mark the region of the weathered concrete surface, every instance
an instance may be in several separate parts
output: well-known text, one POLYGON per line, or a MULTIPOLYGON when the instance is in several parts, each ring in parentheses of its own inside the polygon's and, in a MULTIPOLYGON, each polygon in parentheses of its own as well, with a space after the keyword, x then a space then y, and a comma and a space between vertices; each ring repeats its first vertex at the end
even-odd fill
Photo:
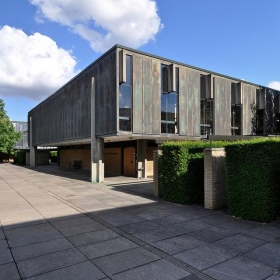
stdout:
POLYGON ((280 266, 279 246, 280 242, 280 221, 275 221, 267 224, 245 221, 231 217, 224 211, 208 210, 199 205, 185 206, 164 202, 153 197, 151 180, 143 180, 120 177, 116 178, 109 178, 105 184, 91 184, 88 176, 77 176, 85 174, 79 170, 66 171, 57 168, 51 173, 49 167, 26 168, 9 164, 0 164, 0 280, 13 279, 71 279, 183 279, 278 279, 280 266))

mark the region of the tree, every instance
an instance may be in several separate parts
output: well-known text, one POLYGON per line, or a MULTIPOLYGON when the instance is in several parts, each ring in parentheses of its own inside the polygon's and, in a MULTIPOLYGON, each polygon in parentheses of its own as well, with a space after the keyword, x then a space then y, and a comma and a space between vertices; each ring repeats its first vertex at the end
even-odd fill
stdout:
POLYGON ((6 113, 4 109, 5 105, 4 101, 0 98, 0 152, 7 154, 13 153, 14 147, 17 141, 19 141, 22 137, 22 133, 16 130, 13 125, 6 113))

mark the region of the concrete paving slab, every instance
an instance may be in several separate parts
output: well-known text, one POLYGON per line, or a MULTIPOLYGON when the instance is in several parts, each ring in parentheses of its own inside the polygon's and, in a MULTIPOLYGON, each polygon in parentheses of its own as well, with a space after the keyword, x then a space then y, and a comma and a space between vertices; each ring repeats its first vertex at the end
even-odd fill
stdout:
POLYGON ((92 244, 107 240, 112 239, 119 237, 119 234, 118 234, 113 231, 109 229, 103 229, 105 230, 101 230, 87 233, 76 235, 70 236, 69 235, 68 240, 77 247, 80 247, 85 245, 92 244))
POLYGON ((157 226, 159 227, 155 230, 144 232, 132 234, 136 237, 150 244, 160 240, 166 239, 172 237, 173 237, 184 234, 180 231, 178 229, 174 229, 170 227, 166 226, 157 226))
POLYGON ((107 222, 115 226, 119 226, 144 221, 146 220, 130 213, 128 213, 122 210, 117 210, 119 211, 112 211, 105 213, 97 214, 98 217, 107 222))
POLYGON ((217 241, 213 243, 213 244, 217 246, 237 253, 240 254, 260 246, 265 243, 265 241, 254 237, 239 233, 240 234, 233 235, 217 241))
POLYGON ((18 280, 20 279, 20 275, 19 274, 16 266, 15 263, 10 263, 8 264, 0 265, 0 280, 18 280))
POLYGON ((13 262, 13 258, 12 256, 6 240, 0 240, 0 265, 8 263, 13 262))
POLYGON ((223 249, 209 244, 207 245, 202 246, 189 250, 185 251, 181 253, 174 255, 174 257, 200 270, 203 270, 209 267, 224 261, 233 257, 237 255, 236 253, 229 251, 223 249))
POLYGON ((269 276, 275 273, 275 269, 274 269, 259 262, 246 258, 239 256, 231 259, 214 266, 203 271, 215 279, 220 280, 228 279, 226 280, 235 280, 239 279, 258 280, 266 279, 269 276))
POLYGON ((157 248, 171 255, 172 255, 197 247, 201 246, 206 244, 206 243, 202 241, 189 236, 185 234, 179 236, 167 239, 153 243, 152 245, 157 248))
POLYGON ((35 257, 59 251, 75 247, 65 238, 58 238, 60 239, 56 239, 48 241, 19 247, 12 249, 12 251, 15 261, 17 261, 35 257))
POLYGON ((42 224, 22 227, 18 228, 5 230, 6 235, 8 239, 9 246, 13 248, 15 247, 27 245, 50 240, 55 239, 61 238, 63 237, 61 233, 57 230, 56 230, 51 224, 47 223, 46 224, 42 224))
POLYGON ((52 225, 57 229, 65 236, 67 237, 73 235, 100 230, 105 229, 105 227, 99 223, 89 218, 82 215, 79 217, 57 221, 51 221, 52 225))
POLYGON ((165 260, 159 260, 154 262, 141 266, 113 276, 112 277, 113 280, 132 280, 130 279, 139 280, 155 279, 162 280, 178 280, 191 274, 169 262, 165 260))
POLYGON ((152 221, 144 221, 142 222, 132 223, 127 225, 119 226, 118 228, 130 234, 132 234, 144 232, 154 230, 158 228, 159 226, 158 224, 152 221))
POLYGON ((35 225, 48 223, 49 222, 45 219, 27 219, 29 220, 17 221, 8 222, 4 225, 2 225, 4 230, 11 229, 19 228, 24 227, 35 225))
POLYGON ((210 225, 204 222, 203 222, 199 219, 194 219, 196 220, 192 220, 181 223, 171 225, 173 229, 175 229, 179 230, 184 233, 188 233, 199 230, 205 228, 209 227, 210 225))
POLYGON ((278 272, 280 271, 276 272, 271 276, 266 279, 267 280, 280 280, 280 272, 278 272))
POLYGON ((183 215, 175 215, 165 216, 161 218, 153 219, 153 222, 157 223, 161 225, 170 225, 180 223, 194 219, 194 217, 190 215, 185 214, 183 215))
POLYGON ((93 259, 120 252, 124 251, 138 247, 139 246, 127 239, 122 237, 118 237, 118 238, 113 239, 93 244, 89 244, 84 246, 79 247, 79 250, 88 258, 92 260, 93 259))
POLYGON ((267 241, 271 241, 280 237, 280 228, 276 228, 269 226, 267 224, 260 227, 254 228, 250 230, 242 231, 245 234, 251 236, 267 241))
POLYGON ((53 253, 32 258, 23 260, 17 262, 18 267, 21 277, 26 278, 34 276, 55 270, 61 268, 66 267, 87 261, 86 257, 76 248, 71 248, 73 249, 68 249, 61 251, 53 253))
POLYGON ((93 260, 93 263, 109 276, 131 269, 135 267, 143 265, 160 259, 160 257, 143 248, 136 248, 134 249, 118 253, 93 260))
MULTIPOLYGON (((277 239, 280 235, 280 220, 265 224, 250 222, 231 217, 226 210, 212 211, 197 205, 178 205, 166 202, 144 195, 148 184, 141 182, 137 179, 126 178, 122 183, 119 177, 110 187, 105 184, 90 184, 75 171, 65 172, 58 167, 55 175, 51 175, 49 171, 53 166, 38 167, 34 170, 4 163, 1 167, 0 173, 7 177, 9 183, 2 184, 0 174, 0 214, 6 218, 10 215, 27 213, 31 210, 54 215, 49 217, 50 223, 43 218, 33 221, 30 217, 13 224, 5 225, 2 230, 26 228, 29 223, 34 223, 56 224, 59 233, 59 237, 44 240, 36 237, 37 233, 30 226, 30 233, 35 239, 12 249, 13 250, 27 249, 30 245, 30 253, 21 258, 17 259, 17 263, 51 255, 67 250, 64 246, 55 244, 51 245, 54 240, 67 238, 73 247, 88 249, 88 255, 93 254, 92 262, 103 259, 104 264, 114 256, 119 256, 115 262, 121 262, 121 255, 127 256, 128 264, 130 251, 135 252, 145 249, 174 266, 178 265, 188 275, 178 278, 191 280, 209 277, 193 265, 196 256, 201 255, 198 264, 204 266, 208 269, 230 261, 232 257, 226 254, 233 254, 233 258, 240 253, 229 252, 223 248, 209 244, 211 253, 205 249, 204 240, 208 242, 224 239, 235 235, 223 236, 221 234, 235 233, 247 236, 251 240, 260 239, 263 243, 258 247, 254 247, 245 254, 270 255, 274 259, 278 259, 277 251, 272 250, 276 245, 263 247, 272 241, 277 243, 277 239), (134 236, 137 234, 158 230, 166 233, 157 233, 162 239, 149 244, 134 236), (88 213, 75 213, 73 218, 70 212, 76 206, 88 213), (184 260, 176 259, 172 254, 185 256, 184 260), (125 239, 124 244, 116 244, 116 239, 125 239), (134 222, 134 217, 145 219, 140 222, 134 222), (60 215, 62 220, 56 220, 55 214, 60 215), (116 226, 126 220, 129 224, 116 226), (208 264, 209 260, 215 260, 214 264, 208 264), (8 191, 2 192, 1 185, 8 191), (260 247, 263 251, 254 253, 260 247), (39 255, 34 254, 37 250, 39 255), (173 236, 175 230, 177 235, 173 236)), ((122 269, 111 277, 122 279, 137 279, 143 270, 146 279, 154 279, 158 274, 160 279, 173 279, 169 273, 156 267, 150 274, 151 263, 141 265, 133 264, 133 259, 138 257, 137 252, 130 256, 132 265, 137 265, 123 272, 121 265, 115 265, 116 269, 122 269)), ((29 276, 35 279, 71 279, 71 274, 75 275, 74 279, 96 279, 94 272, 83 274, 79 265, 89 261, 85 260, 80 263, 67 265, 62 268, 50 267, 51 271, 43 272, 35 276, 29 276), (78 269, 80 274, 74 274, 78 269)), ((271 266, 252 257, 247 259, 268 266, 271 266)), ((241 262, 235 262, 237 271, 241 262)), ((106 279, 106 275, 102 274, 102 280, 106 279)), ((276 262, 274 270, 278 270, 276 262)), ((245 243, 251 244, 249 240, 245 243)), ((52 260, 46 262, 51 264, 52 260)))
POLYGON ((0 227, 0 240, 5 239, 5 236, 3 231, 0 227))
POLYGON ((280 269, 280 239, 277 239, 277 240, 270 242, 250 251, 243 255, 247 257, 258 261, 273 267, 280 269))
POLYGON ((74 265, 43 274, 33 277, 27 279, 29 280, 61 280, 65 279, 70 280, 95 280, 104 279, 105 276, 92 262, 89 261, 85 262, 74 265))
POLYGON ((203 229, 188 233, 188 235, 209 243, 222 239, 226 237, 234 235, 238 233, 239 232, 235 231, 216 226, 210 226, 212 227, 203 228, 203 229))

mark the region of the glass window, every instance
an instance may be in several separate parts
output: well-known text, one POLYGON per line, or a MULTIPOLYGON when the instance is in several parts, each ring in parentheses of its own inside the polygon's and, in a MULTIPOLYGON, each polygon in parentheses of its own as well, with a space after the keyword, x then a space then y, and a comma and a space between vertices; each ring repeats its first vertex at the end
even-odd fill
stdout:
POLYGON ((231 108, 231 134, 234 135, 241 135, 241 116, 242 106, 240 105, 232 105, 231 108))
POLYGON ((235 83, 231 83, 231 135, 241 135, 241 114, 242 110, 241 99, 241 93, 239 84, 235 83))
POLYGON ((201 135, 209 135, 213 134, 212 128, 213 126, 213 100, 211 99, 209 100, 205 99, 201 99, 201 110, 200 114, 201 120, 201 135))
POLYGON ((167 89, 167 80, 168 66, 166 65, 162 65, 161 72, 161 133, 165 133, 176 134, 178 133, 178 96, 179 74, 179 70, 177 67, 175 71, 176 91, 168 93, 166 89, 167 89))
POLYGON ((131 121, 132 115, 132 76, 131 72, 132 68, 131 66, 132 62, 132 57, 128 55, 126 55, 126 82, 121 84, 119 87, 119 130, 126 131, 131 131, 132 129, 131 121))
POLYGON ((264 116, 265 110, 263 109, 258 109, 260 110, 256 110, 256 133, 257 135, 264 134, 264 116))

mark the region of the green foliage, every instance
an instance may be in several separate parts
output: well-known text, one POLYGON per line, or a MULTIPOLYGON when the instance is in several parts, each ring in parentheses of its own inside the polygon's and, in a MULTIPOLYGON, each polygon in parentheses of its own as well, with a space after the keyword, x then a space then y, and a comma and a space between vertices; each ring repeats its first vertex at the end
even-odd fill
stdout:
POLYGON ((50 156, 53 157, 57 157, 57 151, 50 151, 50 156))
POLYGON ((267 222, 276 218, 279 213, 280 203, 280 183, 279 179, 280 151, 279 147, 280 142, 277 138, 269 139, 260 138, 249 141, 241 141, 235 142, 225 148, 226 150, 226 185, 227 189, 229 210, 232 215, 243 218, 263 222, 267 222))
POLYGON ((57 163, 57 151, 50 151, 50 158, 52 163, 57 163))
POLYGON ((26 165, 26 152, 24 151, 20 151, 18 150, 14 152, 14 163, 20 165, 26 165))
MULTIPOLYGON (((161 192, 165 200, 181 204, 203 203, 204 199, 204 154, 203 150, 210 147, 210 141, 183 141, 181 142, 167 142, 161 145, 162 153, 161 160, 160 158, 159 178, 161 186, 161 192)), ((224 147, 228 142, 216 141, 212 143, 212 147, 224 147)))
POLYGON ((0 99, 0 152, 7 153, 13 153, 14 147, 17 141, 19 141, 22 137, 22 133, 15 130, 15 129, 4 109, 5 105, 3 101, 3 100, 0 99))

